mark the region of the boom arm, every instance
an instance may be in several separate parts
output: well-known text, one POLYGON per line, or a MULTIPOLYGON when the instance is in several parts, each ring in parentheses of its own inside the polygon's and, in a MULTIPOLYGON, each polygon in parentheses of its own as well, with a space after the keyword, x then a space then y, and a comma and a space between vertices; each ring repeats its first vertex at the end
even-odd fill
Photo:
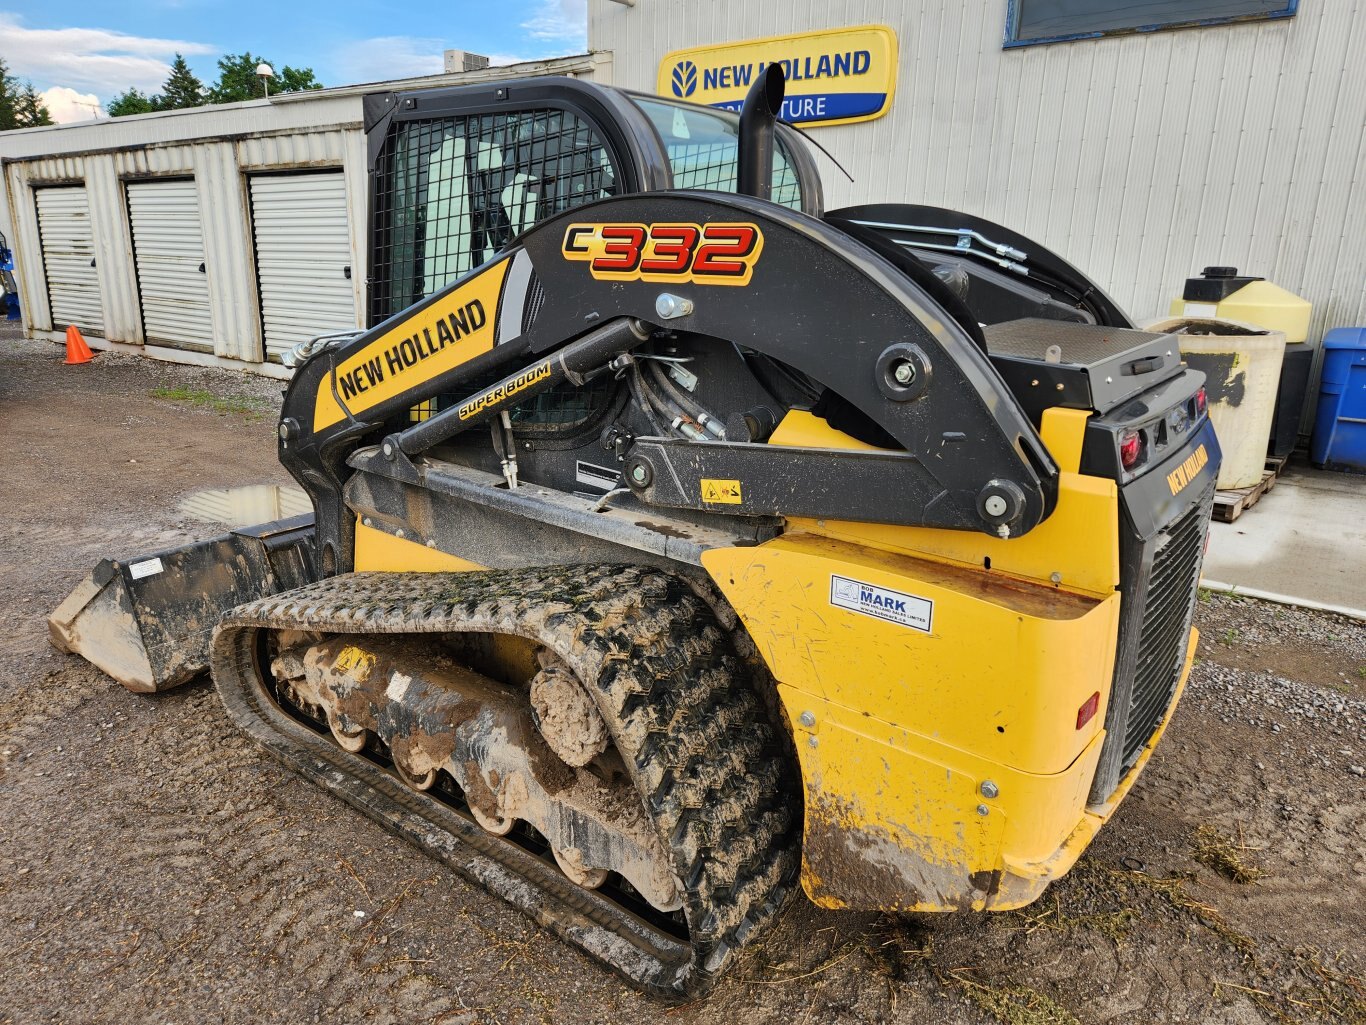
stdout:
POLYGON ((502 256, 402 314, 303 365, 287 393, 280 433, 281 459, 315 500, 323 575, 349 567, 352 529, 340 498, 349 454, 383 439, 383 452, 394 460, 409 460, 481 422, 488 413, 566 381, 579 385, 655 335, 685 333, 766 357, 824 386, 831 398, 893 439, 899 449, 782 447, 760 442, 638 435, 625 440, 621 454, 632 491, 644 504, 737 514, 806 516, 978 530, 1009 537, 1029 531, 1052 511, 1058 471, 1034 430, 978 346, 924 291, 873 250, 817 219, 745 197, 674 191, 618 198, 587 205, 538 225, 502 256), (432 420, 413 428, 400 423, 409 407, 440 394, 464 396, 432 420), (728 485, 724 501, 716 501, 716 483, 728 485))

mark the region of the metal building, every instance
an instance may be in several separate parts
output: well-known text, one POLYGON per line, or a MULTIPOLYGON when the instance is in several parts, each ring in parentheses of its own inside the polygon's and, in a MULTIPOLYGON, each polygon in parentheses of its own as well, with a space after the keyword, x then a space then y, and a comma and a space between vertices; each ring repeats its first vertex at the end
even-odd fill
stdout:
POLYGON ((419 79, 278 95, 256 101, 8 132, 0 136, 0 172, 4 182, 0 227, 15 250, 25 334, 60 341, 68 325, 77 325, 94 348, 131 348, 159 358, 285 375, 277 354, 316 333, 364 326, 366 305, 368 167, 361 101, 366 94, 544 74, 609 79, 611 63, 603 55, 569 57, 509 67, 479 68, 419 79))
MULTIPOLYGON (((0 134, 0 227, 16 250, 26 330, 57 341, 69 322, 81 326, 94 345, 132 345, 158 357, 283 372, 269 357, 318 329, 361 324, 366 306, 366 157, 361 108, 365 93, 554 72, 704 102, 709 70, 680 50, 861 26, 885 26, 892 43, 878 111, 802 125, 856 180, 819 155, 829 209, 857 202, 902 201, 951 207, 1007 224, 1059 252, 1101 283, 1137 319, 1161 315, 1186 278, 1215 263, 1266 277, 1314 302, 1313 342, 1329 327, 1366 323, 1366 61, 1366 12, 1344 0, 1034 0, 846 0, 834 5, 813 0, 588 0, 590 56, 301 94, 242 104, 0 134), (1188 27, 1125 23, 1131 10, 1188 27)), ((461 54, 451 68, 474 66, 461 54)))
MULTIPOLYGON (((864 25, 889 26, 898 40, 894 93, 883 117, 808 130, 856 179, 851 184, 831 162, 819 157, 829 209, 858 202, 901 201, 954 208, 1001 222, 1049 246, 1099 281, 1136 319, 1163 315, 1186 279, 1208 265, 1230 265, 1274 281, 1314 302, 1313 341, 1332 326, 1366 323, 1366 11, 1348 0, 1071 0, 840 0, 687 0, 589 0, 589 48, 612 53, 614 85, 654 92, 683 61, 675 52, 705 45, 864 25), (1197 22, 1191 27, 1152 31, 1160 22, 1197 22)), ((679 95, 692 83, 683 67, 679 95)))

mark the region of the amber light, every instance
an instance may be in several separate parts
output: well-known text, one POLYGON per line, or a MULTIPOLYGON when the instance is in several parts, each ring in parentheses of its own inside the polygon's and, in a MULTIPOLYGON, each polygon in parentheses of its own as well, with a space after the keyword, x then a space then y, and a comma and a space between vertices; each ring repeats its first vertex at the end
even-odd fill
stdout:
POLYGON ((1098 691, 1092 694, 1078 710, 1076 720, 1076 729, 1080 730, 1094 717, 1098 710, 1100 695, 1098 691))
POLYGON ((1133 468, 1139 461, 1142 450, 1142 439, 1138 432, 1133 430, 1127 430, 1120 436, 1120 457, 1123 468, 1127 470, 1133 468))

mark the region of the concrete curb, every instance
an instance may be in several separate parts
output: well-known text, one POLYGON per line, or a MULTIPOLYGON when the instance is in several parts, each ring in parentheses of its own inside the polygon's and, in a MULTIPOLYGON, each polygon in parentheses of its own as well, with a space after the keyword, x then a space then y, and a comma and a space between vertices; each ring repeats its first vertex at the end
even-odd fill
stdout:
POLYGON ((1201 578, 1200 587, 1210 591, 1253 598, 1266 601, 1318 611, 1330 612, 1366 623, 1366 610, 1318 602, 1311 600, 1209 580, 1201 578))

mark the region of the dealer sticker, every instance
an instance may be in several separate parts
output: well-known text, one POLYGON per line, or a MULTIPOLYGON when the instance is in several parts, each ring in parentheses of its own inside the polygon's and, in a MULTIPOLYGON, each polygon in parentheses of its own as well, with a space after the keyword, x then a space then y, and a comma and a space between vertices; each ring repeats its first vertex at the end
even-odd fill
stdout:
POLYGON ((135 580, 162 573, 165 569, 159 557, 139 562, 128 565, 130 577, 135 580))
POLYGON ((925 632, 931 632, 934 605, 931 600, 832 574, 830 603, 834 606, 925 632))

